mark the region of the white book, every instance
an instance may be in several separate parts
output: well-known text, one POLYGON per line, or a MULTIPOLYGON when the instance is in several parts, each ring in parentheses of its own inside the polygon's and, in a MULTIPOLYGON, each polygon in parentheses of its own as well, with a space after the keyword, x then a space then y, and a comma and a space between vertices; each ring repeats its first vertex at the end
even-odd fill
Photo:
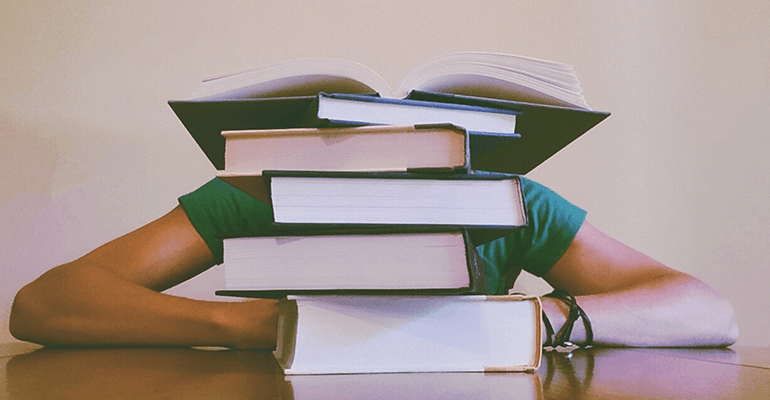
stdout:
POLYGON ((264 175, 269 181, 269 190, 276 224, 336 225, 447 225, 477 227, 519 227, 527 224, 525 206, 518 176, 505 174, 373 173, 339 173, 316 171, 265 171, 264 175))
POLYGON ((510 295, 506 296, 290 296, 280 301, 277 345, 274 356, 286 375, 421 372, 475 372, 532 371, 538 368, 541 358, 541 306, 539 298, 510 295))
POLYGON ((364 124, 377 125, 440 124, 446 123, 465 128, 468 132, 478 135, 518 137, 519 135, 515 133, 517 117, 521 112, 509 109, 447 102, 426 101, 411 99, 395 99, 376 96, 355 94, 339 94, 319 93, 315 100, 306 113, 303 124, 309 126, 340 125, 360 125, 364 124))
POLYGON ((299 232, 260 236, 230 237, 223 239, 224 253, 225 290, 216 291, 221 295, 264 297, 282 297, 288 294, 324 292, 380 292, 387 293, 413 291, 447 294, 486 293, 487 288, 484 268, 468 235, 461 229, 417 231, 413 229, 400 231, 375 231, 347 230, 334 233, 324 232, 317 233, 299 232))
POLYGON ((265 170, 315 170, 338 171, 401 171, 418 168, 443 168, 448 169, 469 168, 468 134, 461 128, 449 125, 409 126, 368 126, 337 128, 304 128, 226 131, 221 133, 225 140, 225 167, 223 173, 230 175, 249 174, 260 174, 265 170))

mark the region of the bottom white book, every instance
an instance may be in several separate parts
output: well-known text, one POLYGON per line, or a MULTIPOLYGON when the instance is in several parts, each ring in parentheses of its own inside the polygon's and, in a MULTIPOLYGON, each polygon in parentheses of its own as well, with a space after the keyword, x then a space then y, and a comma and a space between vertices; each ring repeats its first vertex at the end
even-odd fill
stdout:
POLYGON ((497 296, 470 295, 462 296, 403 296, 320 295, 316 296, 290 296, 280 301, 277 345, 274 356, 286 375, 421 372, 463 372, 532 371, 538 368, 541 360, 541 306, 539 298, 515 295, 497 296))

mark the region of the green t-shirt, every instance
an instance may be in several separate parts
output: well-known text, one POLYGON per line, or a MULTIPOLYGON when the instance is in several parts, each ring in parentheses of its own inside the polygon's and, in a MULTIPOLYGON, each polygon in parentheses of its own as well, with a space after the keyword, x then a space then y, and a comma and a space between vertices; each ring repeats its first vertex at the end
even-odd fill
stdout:
MULTIPOLYGON (((528 213, 529 225, 506 236, 480 246, 477 249, 487 265, 487 278, 489 294, 505 294, 504 274, 514 269, 522 269, 541 277, 562 255, 584 221, 586 213, 551 190, 522 176, 522 188, 528 213)), ((269 228, 272 222, 272 208, 220 179, 213 179, 198 189, 179 198, 179 202, 185 210, 193 225, 212 251, 218 264, 223 261, 223 245, 219 236, 226 233, 263 231, 269 228)))
POLYGON ((479 246, 477 250, 486 264, 488 289, 491 294, 506 294, 504 275, 512 270, 524 270, 541 277, 554 265, 566 250, 585 220, 586 212, 543 185, 522 176, 522 186, 529 222, 527 226, 501 238, 479 246))

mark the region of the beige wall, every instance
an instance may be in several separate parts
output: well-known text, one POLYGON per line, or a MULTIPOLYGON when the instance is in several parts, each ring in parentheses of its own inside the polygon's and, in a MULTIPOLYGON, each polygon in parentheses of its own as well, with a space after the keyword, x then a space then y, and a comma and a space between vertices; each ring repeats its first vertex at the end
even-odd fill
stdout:
MULTIPOLYGON (((0 10, 0 174, 4 188, 0 193, 0 341, 10 340, 6 323, 13 295, 20 287, 53 266, 74 259, 98 245, 158 217, 175 205, 177 197, 213 177, 214 171, 165 102, 188 95, 202 77, 300 57, 333 56, 357 60, 378 70, 393 86, 411 66, 434 55, 465 49, 507 52, 574 63, 593 108, 614 112, 609 119, 530 174, 588 210, 590 220, 598 227, 667 264, 700 277, 730 298, 738 308, 742 345, 770 345, 765 329, 770 323, 770 315, 765 312, 770 284, 766 249, 770 241, 770 48, 770 3, 763 1, 446 1, 175 1, 103 1, 69 0, 50 2, 6 0, 0 10)), ((216 268, 173 292, 208 298, 222 278, 216 268)), ((532 291, 545 290, 529 279, 522 286, 532 291)))

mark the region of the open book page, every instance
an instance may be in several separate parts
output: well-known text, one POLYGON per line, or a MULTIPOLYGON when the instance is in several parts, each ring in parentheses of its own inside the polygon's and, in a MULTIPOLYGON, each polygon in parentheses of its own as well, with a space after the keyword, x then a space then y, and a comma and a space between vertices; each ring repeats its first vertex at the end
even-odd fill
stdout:
MULTIPOLYGON (((505 77, 497 74, 489 73, 484 75, 480 74, 465 73, 459 69, 453 68, 454 72, 438 76, 415 85, 413 89, 425 92, 444 93, 503 100, 509 100, 529 103, 590 109, 582 96, 547 83, 533 79, 524 75, 505 77)), ((446 69, 451 69, 448 65, 446 69)))
POLYGON ((473 53, 458 53, 437 57, 419 65, 410 71, 402 80, 395 92, 396 97, 405 96, 412 90, 466 95, 553 105, 587 108, 579 81, 571 65, 550 61, 506 54, 471 52, 473 53))
POLYGON ((377 73, 364 65, 351 61, 341 59, 325 58, 309 59, 300 59, 247 71, 207 79, 187 98, 203 100, 225 100, 276 97, 287 97, 315 95, 320 92, 335 93, 379 93, 385 97, 390 97, 392 92, 385 80, 377 73))
POLYGON ((417 66, 408 73, 394 91, 381 76, 371 69, 361 64, 347 60, 327 58, 301 59, 233 74, 207 79, 190 95, 189 100, 227 100, 278 97, 313 96, 320 92, 357 94, 364 93, 379 93, 381 97, 405 98, 411 90, 456 94, 589 109, 581 93, 582 89, 571 65, 527 57, 505 54, 477 52, 461 52, 433 58, 417 66))
POLYGON ((465 73, 480 74, 494 74, 503 75, 520 74, 572 91, 579 91, 580 85, 572 65, 557 62, 507 54, 476 52, 465 52, 461 53, 454 53, 433 58, 416 66, 405 75, 395 91, 396 95, 400 92, 407 92, 415 88, 415 85, 428 80, 432 76, 443 75, 437 69, 453 66, 456 71, 460 67, 465 73))

